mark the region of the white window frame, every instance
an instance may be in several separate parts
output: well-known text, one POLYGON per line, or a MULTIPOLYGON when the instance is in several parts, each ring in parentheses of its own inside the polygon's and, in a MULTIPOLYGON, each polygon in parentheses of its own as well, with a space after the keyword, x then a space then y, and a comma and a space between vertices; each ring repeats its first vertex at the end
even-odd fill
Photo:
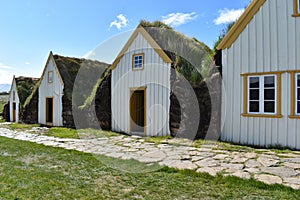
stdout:
POLYGON ((144 69, 144 53, 140 53, 136 54, 133 54, 132 59, 132 69, 135 70, 140 70, 144 69), (135 63, 135 59, 136 57, 140 57, 141 55, 142 58, 141 62, 141 67, 136 67, 135 63))
POLYGON ((300 73, 295 73, 295 100, 294 98, 295 102, 295 115, 300 116, 300 113, 296 112, 298 111, 297 107, 298 109, 298 101, 300 101, 297 97, 298 97, 298 88, 300 88, 300 84, 298 87, 297 83, 298 85, 298 81, 297 76, 300 76, 300 73))
POLYGON ((248 76, 247 80, 248 84, 247 89, 248 89, 247 93, 248 91, 247 105, 248 103, 247 109, 247 113, 250 114, 257 114, 272 115, 276 115, 277 111, 277 94, 278 90, 277 79, 277 75, 275 74, 269 74, 267 75, 258 75, 248 76), (264 88, 265 90, 264 83, 264 77, 269 77, 272 76, 274 77, 275 89, 275 98, 274 111, 273 113, 269 112, 264 112, 264 101, 265 103, 264 94, 264 88), (259 80, 259 112, 250 112, 250 78, 255 78, 253 77, 257 78, 258 76, 259 80))
POLYGON ((53 71, 48 71, 48 75, 47 80, 48 78, 48 83, 53 83, 53 71))

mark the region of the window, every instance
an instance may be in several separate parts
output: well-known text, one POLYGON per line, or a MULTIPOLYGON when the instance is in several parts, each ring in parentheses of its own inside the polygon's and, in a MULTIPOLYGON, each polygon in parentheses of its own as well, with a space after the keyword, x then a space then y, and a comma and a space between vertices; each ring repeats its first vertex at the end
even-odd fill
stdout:
POLYGON ((52 83, 53 81, 53 71, 49 71, 48 74, 48 83, 52 83))
POLYGON ((300 0, 294 0, 294 8, 293 15, 292 16, 296 17, 300 17, 300 0))
POLYGON ((265 117, 278 118, 282 117, 281 112, 281 72, 268 72, 264 73, 241 74, 244 78, 244 92, 244 99, 243 112, 242 116, 249 117, 265 117))
POLYGON ((266 76, 250 76, 248 81, 249 83, 249 102, 248 113, 269 114, 275 114, 276 110, 276 86, 275 75, 268 75, 266 76))
POLYGON ((295 90, 296 96, 296 102, 295 106, 296 104, 296 109, 295 111, 296 115, 300 115, 300 73, 299 73, 297 74, 296 75, 296 92, 295 90))
POLYGON ((13 101, 15 101, 15 91, 13 91, 13 101))
POLYGON ((141 54, 134 54, 133 57, 132 61, 133 63, 133 69, 143 69, 144 65, 144 55, 143 53, 141 54))
POLYGON ((291 70, 290 72, 289 70, 291 84, 290 89, 291 87, 290 94, 291 94, 290 99, 290 113, 289 118, 291 118, 300 119, 300 70, 291 70))

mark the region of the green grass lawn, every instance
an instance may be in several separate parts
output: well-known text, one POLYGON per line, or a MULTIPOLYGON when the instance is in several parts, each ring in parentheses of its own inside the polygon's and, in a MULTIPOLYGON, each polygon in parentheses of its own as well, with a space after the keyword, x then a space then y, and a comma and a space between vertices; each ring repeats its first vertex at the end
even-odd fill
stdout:
MULTIPOLYGON (((0 199, 299 199, 300 192, 280 185, 271 186, 252 180, 244 180, 233 177, 228 177, 224 178, 220 176, 215 177, 186 170, 181 171, 172 169, 166 167, 161 169, 147 173, 128 173, 119 171, 108 167, 105 163, 114 162, 123 165, 128 165, 137 166, 133 161, 125 161, 109 158, 102 156, 95 157, 94 155, 65 149, 50 147, 28 142, 9 139, 0 137, 0 199)), ((151 167, 144 164, 137 164, 146 169, 151 167)))

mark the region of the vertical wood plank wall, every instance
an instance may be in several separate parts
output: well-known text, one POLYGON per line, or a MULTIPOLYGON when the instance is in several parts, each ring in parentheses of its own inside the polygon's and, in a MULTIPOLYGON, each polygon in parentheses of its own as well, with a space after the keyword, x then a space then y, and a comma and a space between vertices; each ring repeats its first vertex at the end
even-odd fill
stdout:
POLYGON ((290 111, 291 98, 290 89, 290 73, 282 73, 281 104, 283 118, 266 118, 244 117, 240 115, 243 113, 243 78, 240 74, 245 73, 278 71, 287 70, 300 70, 300 17, 292 17, 293 11, 293 0, 268 0, 261 8, 230 48, 222 51, 223 73, 223 79, 226 90, 222 97, 222 117, 224 122, 224 126, 221 135, 221 140, 244 144, 264 146, 277 145, 300 149, 300 119, 289 119, 290 111))
POLYGON ((15 79, 14 79, 12 84, 9 98, 9 105, 10 103, 9 107, 10 121, 13 121, 13 103, 16 103, 16 122, 19 122, 19 108, 20 104, 19 104, 20 102, 19 97, 17 92, 17 88, 15 79), (15 91, 15 102, 13 99, 13 91, 15 91))
POLYGON ((112 130, 120 132, 130 133, 130 88, 146 87, 146 136, 162 136, 170 134, 169 127, 170 87, 170 73, 171 65, 164 62, 143 36, 139 33, 118 64, 115 69, 112 70, 112 106, 112 130), (132 70, 132 54, 144 53, 144 70, 132 70))
POLYGON ((53 97, 53 126, 63 126, 62 119, 62 102, 63 86, 60 81, 56 70, 54 66, 54 62, 52 58, 49 61, 47 66, 39 88, 39 92, 38 111, 39 109, 38 116, 38 123, 45 124, 46 124, 46 98, 49 97, 53 97), (53 83, 48 83, 48 73, 49 71, 53 71, 53 83))

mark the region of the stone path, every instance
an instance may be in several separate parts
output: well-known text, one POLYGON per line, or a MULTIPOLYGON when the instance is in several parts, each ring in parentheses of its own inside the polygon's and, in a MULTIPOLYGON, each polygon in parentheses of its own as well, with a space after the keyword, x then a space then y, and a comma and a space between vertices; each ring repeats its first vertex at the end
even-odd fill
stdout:
MULTIPOLYGON (((125 136, 121 135, 107 138, 65 139, 51 137, 30 133, 28 131, 20 132, 14 131, 4 128, 0 128, 0 136, 21 140, 29 141, 49 146, 59 147, 67 149, 72 149, 89 153, 105 155, 111 157, 123 159, 134 159, 141 162, 148 163, 158 163, 159 165, 172 167, 180 169, 190 169, 199 172, 205 172, 215 176, 218 172, 225 176, 231 175, 246 179, 253 178, 268 184, 273 184, 277 183, 289 186, 295 189, 300 189, 300 152, 296 151, 285 153, 276 153, 275 151, 267 150, 254 149, 247 151, 234 151, 221 149, 215 144, 204 144, 198 148, 191 146, 191 142, 183 139, 173 139, 166 141, 170 144, 157 144, 146 142, 145 138, 134 136, 125 136)), ((30 131, 40 131, 38 127, 30 131)))

